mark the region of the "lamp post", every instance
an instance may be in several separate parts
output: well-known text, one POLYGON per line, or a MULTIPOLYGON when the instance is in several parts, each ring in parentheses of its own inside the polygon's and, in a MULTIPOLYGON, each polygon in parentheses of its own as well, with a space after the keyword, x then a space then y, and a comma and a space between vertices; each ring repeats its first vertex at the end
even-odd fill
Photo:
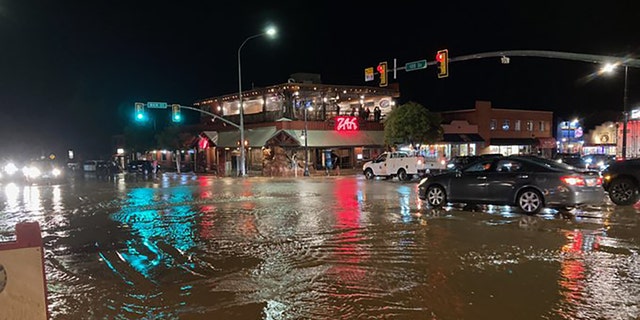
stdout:
POLYGON ((304 171, 303 175, 306 176, 310 176, 310 174, 308 164, 308 127, 307 122, 308 124, 307 117, 308 108, 305 103, 304 108, 304 133, 305 131, 304 138, 304 146, 305 158, 304 156, 305 162, 304 171))
POLYGON ((624 91, 623 100, 623 123, 622 146, 622 158, 626 160, 627 150, 627 130, 629 114, 627 103, 628 98, 627 93, 628 89, 627 85, 628 73, 628 67, 629 66, 625 65, 624 91))
POLYGON ((238 63, 238 71, 239 105, 239 119, 240 141, 240 154, 241 170, 240 172, 242 177, 246 176, 246 158, 244 140, 244 122, 243 115, 244 111, 243 106, 242 90, 241 67, 241 50, 246 43, 250 40, 256 38, 267 35, 270 36, 274 36, 276 32, 276 28, 270 27, 265 32, 251 36, 247 37, 242 43, 238 49, 237 55, 238 63))
MULTIPOLYGON (((628 98, 627 94, 628 90, 628 65, 625 64, 624 86, 623 99, 623 121, 622 144, 622 148, 621 153, 622 159, 626 159, 627 143, 627 129, 629 114, 627 103, 628 98)), ((602 68, 600 72, 610 73, 620 64, 619 62, 614 64, 610 63, 605 64, 602 68)))

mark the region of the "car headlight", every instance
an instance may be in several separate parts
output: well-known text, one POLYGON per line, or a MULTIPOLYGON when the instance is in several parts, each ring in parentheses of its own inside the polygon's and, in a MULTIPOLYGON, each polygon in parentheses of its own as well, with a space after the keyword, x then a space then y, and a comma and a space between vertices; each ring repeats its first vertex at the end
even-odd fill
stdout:
POLYGON ((24 170, 25 175, 30 178, 36 178, 40 176, 41 175, 41 171, 38 168, 34 167, 29 167, 24 170))
POLYGON ((62 172, 61 171, 60 169, 56 168, 55 167, 52 171, 52 175, 55 177, 56 177, 60 176, 62 172))
POLYGON ((13 163, 7 163, 4 168, 4 170, 8 175, 12 175, 19 171, 18 167, 13 163))
POLYGON ((425 177, 422 179, 421 180, 418 185, 420 186, 427 183, 427 182, 429 178, 430 177, 425 177))

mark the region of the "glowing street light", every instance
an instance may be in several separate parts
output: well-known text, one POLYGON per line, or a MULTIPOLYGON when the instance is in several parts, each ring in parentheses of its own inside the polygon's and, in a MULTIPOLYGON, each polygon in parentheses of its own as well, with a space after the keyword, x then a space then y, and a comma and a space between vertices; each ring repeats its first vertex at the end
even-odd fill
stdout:
POLYGON ((242 92, 241 65, 241 50, 243 47, 249 40, 263 36, 268 36, 273 37, 276 33, 276 29, 273 27, 269 27, 265 32, 251 36, 250 36, 244 40, 238 49, 237 55, 238 63, 238 70, 239 104, 239 117, 240 141, 241 141, 240 145, 241 171, 241 176, 246 176, 246 157, 244 145, 245 140, 244 137, 244 122, 243 115, 244 111, 243 106, 242 92))

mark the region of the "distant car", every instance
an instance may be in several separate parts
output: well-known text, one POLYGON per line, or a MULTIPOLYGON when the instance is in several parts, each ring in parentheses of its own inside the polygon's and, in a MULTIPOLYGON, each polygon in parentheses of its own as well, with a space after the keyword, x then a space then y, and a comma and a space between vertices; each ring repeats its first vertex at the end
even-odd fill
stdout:
POLYGON ((628 159, 618 161, 610 162, 608 166, 601 172, 604 179, 603 185, 609 196, 612 202, 618 205, 629 205, 639 201, 640 175, 640 159, 628 159))
POLYGON ((460 169, 468 165, 480 160, 492 158, 503 157, 503 155, 498 153, 496 154, 485 154, 481 155, 461 156, 456 156, 450 159, 447 164, 447 170, 451 170, 460 169))
POLYGON ((590 154, 582 156, 582 161, 587 169, 597 170, 598 171, 602 171, 610 162, 615 161, 615 156, 603 154, 590 154))
POLYGON ((505 157, 490 158, 478 161, 468 166, 441 174, 424 178, 418 185, 418 197, 433 207, 440 207, 450 203, 483 204, 510 205, 516 206, 526 214, 535 214, 545 207, 561 209, 587 204, 603 204, 605 194, 602 184, 602 179, 598 172, 582 170, 552 160, 530 156, 509 156, 505 157))
POLYGON ((0 180, 4 182, 24 182, 24 175, 16 163, 12 161, 6 161, 1 164, 0 171, 0 180))
POLYGON ((29 162, 22 170, 25 178, 26 182, 31 183, 58 183, 64 181, 65 175, 65 171, 63 166, 54 161, 45 159, 46 160, 37 160, 29 162))
POLYGON ((559 153, 553 158, 558 162, 564 163, 577 168, 586 168, 585 163, 579 153, 559 153))

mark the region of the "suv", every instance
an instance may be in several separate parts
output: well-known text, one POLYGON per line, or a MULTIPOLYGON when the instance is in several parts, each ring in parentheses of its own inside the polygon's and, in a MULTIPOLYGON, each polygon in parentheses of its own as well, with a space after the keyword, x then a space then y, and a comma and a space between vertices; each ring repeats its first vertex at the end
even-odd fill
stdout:
POLYGON ((558 162, 559 162, 567 164, 577 168, 582 168, 582 169, 586 168, 585 162, 583 160, 580 154, 578 153, 559 153, 553 158, 558 162))
POLYGON ((640 183, 640 159, 628 159, 624 160, 611 162, 602 172, 603 180, 603 186, 608 193, 612 202, 618 205, 629 205, 635 203, 638 199, 640 183))

